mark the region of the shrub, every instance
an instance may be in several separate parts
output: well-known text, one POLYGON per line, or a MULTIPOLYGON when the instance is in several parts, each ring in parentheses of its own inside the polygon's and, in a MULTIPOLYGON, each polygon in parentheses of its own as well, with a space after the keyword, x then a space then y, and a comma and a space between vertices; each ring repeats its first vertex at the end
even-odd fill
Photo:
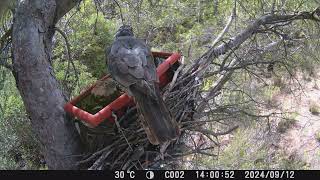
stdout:
POLYGON ((318 142, 320 142, 320 131, 319 131, 315 133, 315 137, 318 142))
POLYGON ((319 115, 320 111, 320 106, 317 104, 313 102, 313 104, 312 102, 309 108, 309 111, 314 115, 319 115))
POLYGON ((284 118, 286 119, 282 119, 278 124, 277 129, 278 132, 283 133, 285 132, 296 123, 296 119, 292 118, 284 118))

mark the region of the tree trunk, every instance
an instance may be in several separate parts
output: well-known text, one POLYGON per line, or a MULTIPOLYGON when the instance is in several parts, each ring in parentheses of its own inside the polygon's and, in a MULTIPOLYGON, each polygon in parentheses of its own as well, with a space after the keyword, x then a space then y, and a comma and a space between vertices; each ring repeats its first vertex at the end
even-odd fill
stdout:
POLYGON ((54 32, 53 28, 56 22, 75 5, 75 0, 25 0, 19 2, 14 18, 12 39, 13 49, 13 60, 14 72, 16 83, 21 95, 28 114, 31 120, 32 126, 41 144, 42 151, 49 169, 77 169, 75 163, 81 153, 81 144, 79 136, 74 124, 64 111, 63 107, 66 102, 66 98, 59 88, 59 84, 55 78, 51 62, 51 57, 52 39, 54 32))

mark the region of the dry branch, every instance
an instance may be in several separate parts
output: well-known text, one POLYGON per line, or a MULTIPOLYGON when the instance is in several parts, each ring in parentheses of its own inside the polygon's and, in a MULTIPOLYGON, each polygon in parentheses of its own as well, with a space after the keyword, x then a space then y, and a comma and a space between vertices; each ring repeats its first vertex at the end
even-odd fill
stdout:
POLYGON ((68 72, 69 74, 70 64, 71 64, 74 71, 75 72, 76 80, 77 81, 79 80, 78 73, 76 69, 75 65, 72 59, 71 52, 71 46, 68 39, 67 35, 60 29, 56 27, 54 29, 61 34, 62 37, 64 38, 67 50, 68 64, 68 65, 64 79, 65 81, 67 77, 68 72))
MULTIPOLYGON (((224 43, 213 49, 208 50, 204 55, 205 57, 205 61, 200 64, 207 64, 215 58, 226 53, 227 52, 233 49, 238 47, 248 39, 258 32, 259 31, 261 26, 264 26, 274 24, 282 23, 291 22, 295 20, 307 20, 320 21, 319 17, 315 17, 315 14, 319 14, 320 12, 320 8, 318 8, 312 12, 301 12, 296 14, 290 15, 280 15, 272 14, 263 16, 259 18, 249 25, 240 33, 234 37, 229 39, 230 40, 225 43, 224 43)), ((198 62, 203 59, 201 59, 201 58, 197 60, 195 64, 199 64, 198 62)))
MULTIPOLYGON (((247 46, 242 47, 245 42, 257 34, 270 30, 270 26, 275 29, 279 27, 274 25, 288 26, 288 22, 296 20, 308 20, 319 21, 320 8, 318 8, 312 12, 301 12, 290 15, 278 15, 274 13, 260 17, 247 26, 244 30, 235 36, 217 46, 217 43, 221 42, 222 38, 229 28, 233 18, 234 11, 224 29, 212 44, 212 47, 199 58, 193 61, 186 66, 182 66, 176 71, 172 82, 167 88, 163 90, 165 95, 165 103, 169 107, 172 114, 180 124, 182 131, 181 139, 159 146, 152 146, 148 141, 145 133, 141 127, 137 115, 131 116, 125 116, 117 124, 118 131, 114 136, 112 142, 112 148, 106 145, 107 149, 98 151, 81 162, 86 163, 91 162, 90 169, 97 169, 106 168, 106 169, 155 168, 164 163, 176 164, 178 160, 187 155, 198 154, 213 156, 216 154, 208 153, 206 147, 202 148, 202 146, 218 146, 217 142, 211 138, 227 134, 238 128, 238 125, 232 125, 231 129, 229 124, 223 122, 228 119, 236 119, 239 114, 243 114, 257 118, 264 118, 275 114, 260 116, 237 108, 233 105, 219 105, 212 101, 220 92, 226 84, 232 80, 232 76, 237 69, 243 69, 249 71, 248 66, 253 65, 271 63, 265 61, 259 60, 252 62, 249 57, 245 59, 245 55, 255 59, 257 55, 262 56, 264 52, 270 52, 283 41, 272 42, 260 49, 253 45, 253 39, 247 46), (215 75, 220 74, 208 91, 204 91, 202 87, 204 81, 208 75, 211 65, 216 65, 220 65, 215 75), (229 127, 216 132, 211 131, 206 124, 213 121, 219 127, 229 127), (192 150, 183 151, 181 147, 185 147, 187 143, 185 137, 192 136, 191 141, 194 145, 190 147, 192 150), (207 144, 197 145, 197 138, 207 137, 211 142, 207 144), (222 64, 212 61, 225 54, 222 64), (240 57, 236 54, 236 50, 241 47, 244 55, 240 57), (128 121, 132 122, 131 124, 124 126, 120 123, 128 121), (190 135, 188 130, 197 131, 198 134, 194 134, 190 135)), ((89 129, 90 132, 93 137, 97 136, 89 129)))

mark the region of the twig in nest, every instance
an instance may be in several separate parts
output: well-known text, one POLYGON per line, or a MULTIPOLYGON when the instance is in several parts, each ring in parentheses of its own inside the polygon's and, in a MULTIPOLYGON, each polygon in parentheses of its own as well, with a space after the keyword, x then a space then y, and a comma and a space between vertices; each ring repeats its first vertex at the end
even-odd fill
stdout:
POLYGON ((78 165, 86 163, 92 161, 93 159, 107 151, 111 151, 110 150, 117 142, 117 141, 112 144, 108 146, 107 146, 101 150, 98 151, 93 154, 88 158, 84 160, 80 161, 77 163, 78 165))
POLYGON ((133 151, 133 149, 130 144, 128 140, 123 132, 121 127, 118 121, 117 122, 117 117, 112 111, 112 116, 114 119, 116 125, 119 130, 123 136, 127 143, 131 151, 133 151))
POLYGON ((182 71, 185 65, 184 62, 184 57, 182 57, 181 64, 179 68, 175 71, 173 78, 169 86, 168 92, 169 90, 169 92, 172 91, 173 88, 178 76, 180 72, 181 71, 182 71))
POLYGON ((104 152, 102 156, 100 156, 100 158, 96 161, 95 162, 88 170, 95 170, 104 163, 104 160, 111 154, 112 150, 109 151, 105 152, 104 152))
MULTIPOLYGON (((167 90, 165 95, 163 97, 164 101, 168 96, 169 94, 172 90, 175 84, 179 74, 183 69, 184 68, 184 64, 182 63, 176 71, 175 72, 171 82, 170 82, 168 90, 167 90)), ((183 60, 181 61, 182 62, 183 62, 183 60)), ((184 58, 183 56, 182 58, 184 58)))
MULTIPOLYGON (((228 71, 224 74, 220 76, 213 86, 213 87, 205 98, 205 100, 209 100, 210 98, 214 97, 215 94, 217 94, 217 92, 221 90, 224 85, 230 78, 234 71, 235 70, 231 70, 229 71, 228 71)), ((202 101, 197 108, 197 112, 202 112, 204 110, 206 101, 202 101)), ((238 59, 234 59, 230 64, 230 67, 232 67, 236 64, 237 60, 238 59)))

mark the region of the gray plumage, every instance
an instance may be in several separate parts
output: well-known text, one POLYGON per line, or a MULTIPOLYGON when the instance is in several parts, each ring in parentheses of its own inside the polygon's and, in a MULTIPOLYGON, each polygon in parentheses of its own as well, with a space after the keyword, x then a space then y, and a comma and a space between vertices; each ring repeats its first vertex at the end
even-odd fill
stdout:
POLYGON ((121 26, 117 33, 115 41, 107 51, 107 57, 108 69, 114 80, 124 87, 129 95, 134 97, 135 101, 142 116, 143 124, 149 139, 152 144, 157 144, 177 138, 180 132, 177 124, 166 107, 161 97, 159 87, 158 88, 159 79, 156 72, 156 69, 150 48, 142 41, 134 37, 132 29, 130 26, 121 26))

